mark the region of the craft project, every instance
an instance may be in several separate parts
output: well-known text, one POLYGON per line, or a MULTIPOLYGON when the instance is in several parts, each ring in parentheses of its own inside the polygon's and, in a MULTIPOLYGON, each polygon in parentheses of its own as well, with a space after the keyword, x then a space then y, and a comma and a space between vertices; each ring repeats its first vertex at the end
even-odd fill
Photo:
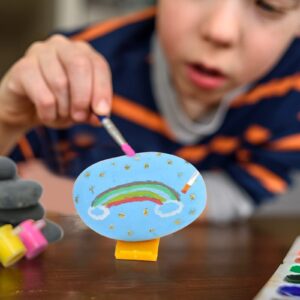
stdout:
POLYGON ((102 161, 89 167, 80 174, 74 185, 73 196, 76 209, 82 219, 91 229, 104 236, 117 240, 116 257, 126 259, 156 260, 159 241, 160 238, 175 232, 185 227, 194 221, 204 210, 206 203, 206 191, 204 182, 200 174, 194 166, 181 158, 168 154, 153 152, 138 153, 134 157, 123 156, 102 161))

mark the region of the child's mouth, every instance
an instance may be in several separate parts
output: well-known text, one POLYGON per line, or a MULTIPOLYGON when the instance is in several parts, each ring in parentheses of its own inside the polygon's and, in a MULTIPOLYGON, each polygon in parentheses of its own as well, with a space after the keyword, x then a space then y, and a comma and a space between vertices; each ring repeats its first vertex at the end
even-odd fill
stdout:
POLYGON ((212 68, 210 68, 201 64, 188 64, 187 67, 187 75, 190 80, 199 87, 203 89, 210 90, 216 89, 221 87, 224 83, 226 80, 226 76, 220 71, 216 69, 212 68))

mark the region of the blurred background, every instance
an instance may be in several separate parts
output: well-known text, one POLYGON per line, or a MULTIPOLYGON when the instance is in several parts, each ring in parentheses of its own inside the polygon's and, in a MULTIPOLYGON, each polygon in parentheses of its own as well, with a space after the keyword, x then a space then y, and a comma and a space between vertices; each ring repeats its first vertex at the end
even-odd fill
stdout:
POLYGON ((72 30, 93 22, 107 19, 113 16, 125 14, 142 8, 152 3, 154 0, 28 0, 24 1, 16 0, 0 0, 0 34, 1 38, 0 57, 0 75, 2 75, 15 60, 21 56, 29 45, 34 41, 44 39, 49 33, 59 30, 72 30))
MULTIPOLYGON (((0 0, 0 34, 1 38, 0 55, 0 75, 2 76, 11 65, 23 54, 26 49, 33 41, 45 39, 49 33, 59 30, 71 30, 93 22, 107 19, 111 17, 128 13, 142 8, 154 2, 153 0, 28 0, 24 1, 16 0, 0 0)), ((43 167, 39 162, 35 161, 21 166, 21 176, 27 178, 39 181, 43 185, 44 189, 42 201, 47 211, 59 211, 66 214, 75 212, 72 202, 72 190, 73 182, 68 179, 58 177, 52 174, 43 167)), ((295 182, 294 186, 288 194, 281 198, 275 203, 267 204, 258 211, 258 216, 275 215, 291 215, 300 214, 300 174, 294 174, 295 182)))

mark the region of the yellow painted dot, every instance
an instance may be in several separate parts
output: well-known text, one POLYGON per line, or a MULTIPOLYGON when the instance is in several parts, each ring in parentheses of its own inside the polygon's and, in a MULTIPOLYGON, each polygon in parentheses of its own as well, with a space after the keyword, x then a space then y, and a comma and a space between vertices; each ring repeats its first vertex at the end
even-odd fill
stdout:
POLYGON ((94 193, 94 186, 90 186, 89 189, 90 192, 93 193, 94 193))
POLYGON ((84 176, 87 178, 89 178, 91 174, 89 173, 91 172, 86 172, 84 176))
POLYGON ((128 232, 128 236, 132 236, 133 235, 133 231, 129 230, 128 232))
POLYGON ((167 161, 168 165, 172 165, 173 163, 173 161, 171 160, 169 160, 167 161))
POLYGON ((191 200, 195 200, 196 199, 196 195, 195 194, 191 194, 190 197, 191 200))
POLYGON ((112 223, 109 227, 110 230, 114 230, 115 228, 115 227, 112 223))
POLYGON ((173 222, 177 225, 180 225, 181 224, 181 220, 179 219, 177 219, 173 222))
POLYGON ((129 170, 130 168, 130 166, 129 165, 125 165, 124 169, 125 167, 125 170, 129 170))
POLYGON ((114 162, 111 163, 112 166, 116 166, 116 163, 114 162))
POLYGON ((105 172, 101 172, 100 174, 99 172, 99 177, 104 177, 105 176, 105 172))
POLYGON ((158 157, 162 155, 162 153, 158 152, 157 151, 156 156, 158 156, 158 157))
POLYGON ((120 213, 118 214, 119 218, 125 218, 126 215, 124 213, 120 213))
POLYGON ((148 216, 149 212, 150 211, 146 208, 145 207, 143 214, 146 216, 148 216))
POLYGON ((150 167, 148 163, 145 163, 144 166, 145 169, 148 169, 150 167))
POLYGON ((149 231, 151 233, 155 232, 155 228, 150 228, 149 231))
POLYGON ((190 215, 194 215, 196 213, 196 209, 191 209, 189 212, 190 215))
POLYGON ((183 176, 183 172, 180 172, 176 175, 180 178, 183 176))

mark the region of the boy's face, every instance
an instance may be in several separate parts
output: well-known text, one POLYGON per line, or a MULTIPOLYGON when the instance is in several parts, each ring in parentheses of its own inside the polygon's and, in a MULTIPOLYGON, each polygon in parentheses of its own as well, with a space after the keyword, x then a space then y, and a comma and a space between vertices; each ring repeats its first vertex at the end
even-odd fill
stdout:
POLYGON ((176 88, 182 98, 200 99, 208 104, 215 104, 229 91, 235 88, 257 80, 267 73, 276 64, 292 41, 300 31, 300 0, 160 0, 158 6, 158 16, 157 25, 159 38, 171 69, 172 78, 176 88))

